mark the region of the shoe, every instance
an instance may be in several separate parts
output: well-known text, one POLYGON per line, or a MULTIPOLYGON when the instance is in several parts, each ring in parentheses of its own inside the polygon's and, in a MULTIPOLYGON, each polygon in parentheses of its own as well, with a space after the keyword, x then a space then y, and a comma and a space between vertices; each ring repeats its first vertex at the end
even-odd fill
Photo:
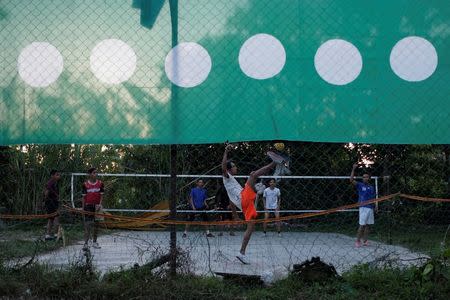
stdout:
POLYGON ((46 234, 45 237, 45 241, 46 241, 55 240, 53 239, 57 238, 52 235, 50 235, 46 234))
POLYGON ((83 246, 82 250, 85 251, 87 251, 89 248, 88 244, 86 242, 83 246))
POLYGON ((363 246, 369 246, 369 244, 368 240, 367 240, 363 242, 363 246))
POLYGON ((221 231, 218 235, 219 237, 223 236, 223 233, 221 231))
POLYGON ((284 164, 285 162, 285 161, 284 157, 273 151, 267 151, 267 156, 274 162, 278 164, 284 164))
POLYGON ((268 236, 267 235, 266 231, 262 232, 264 233, 264 237, 268 236))
POLYGON ((216 237, 211 233, 207 233, 206 236, 209 237, 216 237))
POLYGON ((361 246, 361 242, 360 241, 356 241, 355 243, 355 247, 358 248, 362 247, 361 246))
POLYGON ((240 253, 235 257, 241 262, 241 263, 246 265, 249 264, 250 264, 250 263, 245 255, 244 255, 240 253))
POLYGON ((182 238, 186 238, 187 236, 187 234, 185 233, 183 233, 182 238))
POLYGON ((229 235, 231 236, 235 236, 235 233, 234 232, 230 232, 229 235))
POLYGON ((282 236, 280 231, 279 233, 278 231, 278 237, 281 237, 282 236))
POLYGON ((96 249, 100 249, 101 247, 97 242, 93 242, 92 247, 96 249))
POLYGON ((274 177, 280 176, 284 176, 286 175, 288 176, 292 174, 292 172, 290 170, 288 165, 278 164, 277 164, 275 168, 275 170, 273 174, 274 177))

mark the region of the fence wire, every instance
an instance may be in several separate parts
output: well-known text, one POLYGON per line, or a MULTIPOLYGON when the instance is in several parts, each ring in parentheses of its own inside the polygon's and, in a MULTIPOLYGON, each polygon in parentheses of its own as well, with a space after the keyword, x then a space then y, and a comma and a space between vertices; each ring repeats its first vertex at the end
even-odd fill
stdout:
MULTIPOLYGON (((238 209, 238 220, 232 218, 227 206, 223 212, 217 193, 223 184, 220 164, 225 146, 217 144, 178 146, 177 213, 175 222, 168 219, 169 179, 169 146, 62 145, 58 146, 32 145, 4 148, 2 154, 5 183, 2 187, 2 234, 3 260, 16 262, 31 257, 30 253, 17 254, 6 251, 11 242, 31 244, 27 247, 54 247, 55 253, 36 255, 36 261, 58 267, 65 267, 84 259, 83 244, 83 217, 81 209, 82 185, 88 178, 84 166, 98 166, 98 179, 104 183, 105 191, 102 203, 105 209, 98 239, 101 249, 90 248, 93 266, 103 273, 126 267, 142 266, 158 260, 169 252, 169 225, 176 224, 178 247, 182 261, 179 271, 203 275, 212 275, 218 273, 234 273, 262 276, 266 278, 284 278, 294 265, 316 256, 334 265, 339 272, 345 272, 355 265, 365 263, 375 266, 405 266, 416 265, 448 247, 449 179, 449 146, 343 144, 292 142, 284 141, 283 153, 289 155, 291 175, 278 177, 271 171, 261 180, 267 185, 272 178, 280 180, 275 184, 281 191, 280 214, 278 220, 272 213, 265 223, 265 210, 262 197, 258 196, 256 228, 246 249, 249 265, 244 265, 237 259, 247 224, 238 209), (363 173, 370 173, 372 177, 370 184, 377 185, 378 194, 375 221, 368 236, 369 246, 355 247, 358 225, 358 192, 349 181, 350 173, 355 162, 361 163, 355 172, 356 180, 361 181, 363 173), (46 219, 42 193, 51 167, 61 171, 60 190, 60 217, 65 238, 44 242, 46 219), (199 178, 206 183, 208 209, 197 213, 189 203, 189 194, 199 178)), ((250 173, 271 160, 265 153, 280 145, 276 142, 239 143, 228 156, 238 167, 238 179, 242 186, 250 173)), ((155 272, 163 271, 156 267, 155 272)))
POLYGON ((5 0, 0 2, 0 146, 0 264, 13 265, 35 260, 55 266, 67 266, 85 259, 103 273, 123 267, 153 266, 156 272, 166 269, 170 226, 176 226, 176 245, 179 271, 198 274, 236 273, 281 279, 295 265, 317 255, 343 272, 360 263, 378 266, 409 266, 449 248, 450 150, 449 127, 450 7, 446 1, 365 1, 277 0, 101 1, 5 0), (228 158, 237 166, 237 180, 242 186, 253 171, 271 162, 268 151, 281 155, 290 170, 280 175, 281 163, 258 180, 259 185, 268 189, 272 178, 280 194, 280 202, 266 221, 268 194, 257 194, 255 230, 246 249, 243 245, 249 223, 218 193, 223 187, 222 161, 226 140, 235 144, 228 158), (89 167, 96 167, 104 187, 103 214, 97 213, 100 236, 84 246, 83 226, 91 215, 82 210, 83 187, 89 167), (367 238, 361 230, 359 200, 361 193, 350 180, 353 164, 356 182, 372 175, 364 189, 372 186, 376 213, 367 238), (47 219, 56 216, 44 203, 46 184, 53 169, 61 173, 58 196, 61 227, 47 228, 47 219), (204 183, 207 207, 201 212, 194 210, 188 197, 200 178, 204 183), (176 173, 176 219, 168 218, 171 173, 176 173), (171 169, 171 159, 177 162, 176 170, 171 169), (178 153, 173 159, 170 147, 178 153))
POLYGON ((448 83, 450 44, 448 26, 450 12, 446 1, 379 1, 375 3, 336 1, 297 0, 207 1, 90 1, 78 0, 65 3, 48 0, 20 2, 10 0, 1 2, 0 24, 1 52, 0 84, 2 89, 0 144, 44 143, 119 144, 166 144, 221 143, 225 141, 295 140, 322 142, 402 143, 415 144, 448 144, 449 112, 446 100, 450 90, 448 83))

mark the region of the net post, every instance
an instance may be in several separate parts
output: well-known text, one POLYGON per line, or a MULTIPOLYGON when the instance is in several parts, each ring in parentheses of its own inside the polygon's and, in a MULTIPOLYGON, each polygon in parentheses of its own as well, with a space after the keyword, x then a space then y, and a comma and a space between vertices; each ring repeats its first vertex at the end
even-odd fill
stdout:
MULTIPOLYGON (((375 177, 375 195, 378 200, 379 197, 378 182, 378 177, 375 177)), ((375 203, 376 207, 376 212, 377 210, 378 212, 379 206, 378 202, 375 203)))
MULTIPOLYGON (((170 209, 169 220, 176 220, 176 206, 177 194, 176 190, 177 172, 177 144, 171 144, 170 147, 170 194, 169 207, 170 209)), ((178 44, 178 0, 169 0, 171 22, 172 48, 178 44)), ((171 276, 176 276, 177 258, 176 231, 176 226, 174 223, 170 228, 170 261, 169 263, 171 276)), ((177 107, 178 89, 172 82, 171 86, 172 124, 173 135, 178 139, 178 123, 176 119, 177 115, 177 107)))
POLYGON ((71 203, 73 208, 75 208, 74 201, 74 175, 75 174, 71 173, 71 203))
POLYGON ((375 177, 375 186, 376 198, 379 198, 379 194, 378 181, 378 177, 375 177))

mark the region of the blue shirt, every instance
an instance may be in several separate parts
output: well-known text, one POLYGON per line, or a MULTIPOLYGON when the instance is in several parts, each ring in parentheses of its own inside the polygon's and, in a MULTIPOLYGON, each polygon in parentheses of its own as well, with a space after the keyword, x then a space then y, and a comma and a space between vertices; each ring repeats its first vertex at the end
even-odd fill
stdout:
POLYGON ((202 188, 196 187, 191 189, 190 195, 192 198, 193 204, 197 210, 198 209, 204 208, 205 204, 204 206, 205 201, 207 198, 207 192, 205 188, 202 188))
MULTIPOLYGON (((375 198, 375 191, 373 186, 369 184, 366 184, 361 182, 357 182, 356 189, 357 187, 358 195, 358 203, 362 203, 364 202, 375 198)), ((360 206, 363 207, 372 208, 372 210, 375 206, 373 202, 372 204, 364 205, 360 206)))

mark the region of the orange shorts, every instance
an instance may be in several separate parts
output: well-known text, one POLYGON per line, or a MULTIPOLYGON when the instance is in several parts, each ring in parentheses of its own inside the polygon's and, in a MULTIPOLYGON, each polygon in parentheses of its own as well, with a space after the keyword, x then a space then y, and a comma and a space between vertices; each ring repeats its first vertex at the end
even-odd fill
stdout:
POLYGON ((246 221, 252 219, 256 219, 257 215, 257 213, 255 207, 254 202, 256 198, 256 193, 251 186, 247 183, 246 182, 244 189, 241 191, 242 209, 246 221))

